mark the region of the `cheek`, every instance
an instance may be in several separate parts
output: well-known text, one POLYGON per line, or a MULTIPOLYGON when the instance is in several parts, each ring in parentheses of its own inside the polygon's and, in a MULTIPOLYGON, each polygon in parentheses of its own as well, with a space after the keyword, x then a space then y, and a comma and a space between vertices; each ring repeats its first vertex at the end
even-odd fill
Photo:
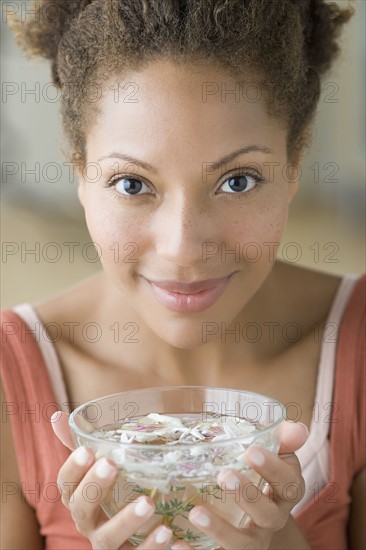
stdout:
POLYGON ((95 244, 98 251, 101 263, 109 271, 118 268, 120 269, 122 264, 126 269, 135 267, 138 262, 139 252, 141 248, 140 244, 144 234, 140 230, 144 226, 135 219, 122 213, 122 209, 113 208, 104 209, 101 204, 97 207, 93 205, 86 209, 85 216, 88 229, 92 240, 95 244))
MULTIPOLYGON (((251 209, 243 213, 241 218, 227 224, 223 238, 223 245, 226 249, 235 251, 236 262, 239 254, 241 261, 250 264, 273 262, 278 247, 280 243, 287 220, 288 210, 287 203, 285 198, 278 197, 263 204, 257 209, 251 209)), ((227 261, 230 261, 230 255, 227 253, 227 261)))
MULTIPOLYGON (((217 229, 217 233, 207 239, 216 243, 215 250, 207 249, 205 261, 226 263, 230 264, 242 262, 252 265, 273 262, 278 247, 286 224, 288 212, 288 201, 284 187, 278 186, 276 193, 268 194, 265 199, 234 211, 231 207, 228 212, 222 211, 216 215, 224 221, 217 229)), ((96 245, 102 264, 108 272, 116 269, 130 271, 136 270, 140 257, 151 251, 150 247, 154 247, 149 228, 153 223, 153 216, 141 211, 141 216, 136 217, 136 210, 132 211, 112 201, 106 204, 100 196, 98 200, 90 201, 85 207, 85 218, 91 238, 96 245)))

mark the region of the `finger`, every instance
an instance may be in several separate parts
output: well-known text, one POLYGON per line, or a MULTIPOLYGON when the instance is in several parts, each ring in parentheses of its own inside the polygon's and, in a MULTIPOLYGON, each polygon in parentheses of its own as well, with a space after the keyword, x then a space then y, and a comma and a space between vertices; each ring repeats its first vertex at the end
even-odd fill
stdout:
POLYGON ((254 545, 249 545, 251 538, 251 531, 239 530, 227 521, 212 512, 203 506, 195 506, 189 513, 189 520, 198 528, 213 540, 220 544, 224 549, 254 548, 254 545))
POLYGON ((108 520, 101 513, 100 505, 107 495, 109 490, 113 486, 118 471, 116 466, 110 459, 102 458, 95 462, 89 469, 80 482, 73 493, 69 502, 68 507, 79 531, 88 536, 93 531, 97 529, 108 520))
POLYGON ((301 472, 301 466, 297 456, 293 453, 283 459, 280 457, 264 448, 256 446, 252 446, 245 452, 245 459, 254 470, 269 484, 271 496, 276 502, 284 501, 289 504, 290 510, 303 498, 305 491, 305 482, 301 472))
POLYGON ((286 453, 291 453, 297 450, 303 446, 307 439, 309 434, 307 427, 303 423, 299 422, 294 422, 284 421, 280 426, 280 439, 281 443, 280 445, 279 454, 286 453))
POLYGON ((161 525, 151 533, 149 535, 143 543, 138 546, 139 549, 144 550, 162 549, 166 548, 168 543, 172 537, 172 530, 168 527, 164 525, 161 525))
POLYGON ((52 415, 51 420, 51 424, 55 434, 60 440, 64 445, 70 449, 75 449, 75 444, 73 440, 68 422, 69 414, 61 411, 57 411, 52 415))
POLYGON ((57 481, 61 494, 63 504, 68 507, 73 494, 79 484, 89 469, 95 461, 95 456, 91 449, 88 447, 81 446, 72 453, 70 455, 60 469, 58 474, 57 481))
POLYGON ((286 523, 288 515, 284 509, 280 507, 268 492, 263 492, 259 486, 241 473, 235 472, 231 470, 227 470, 218 477, 218 483, 221 489, 226 494, 221 497, 224 499, 233 500, 248 516, 245 523, 240 525, 240 527, 246 527, 249 519, 253 521, 256 526, 265 529, 278 530, 283 528, 286 523))
MULTIPOLYGON (((119 548, 124 549, 131 548, 131 544, 127 539, 132 536, 143 527, 147 531, 157 523, 161 521, 161 518, 153 518, 155 507, 154 501, 149 497, 145 495, 140 497, 134 502, 129 504, 110 519, 102 524, 99 528, 94 531, 90 537, 93 547, 100 549, 110 549, 119 548)), ((138 548, 165 548, 167 541, 171 539, 172 531, 165 529, 163 530, 155 529, 138 548)))
MULTIPOLYGON (((189 545, 189 544, 182 540, 177 540, 179 541, 175 541, 171 546, 171 550, 193 550, 193 546, 189 545)), ((221 548, 220 550, 222 550, 221 548)))
POLYGON ((285 526, 290 510, 304 497, 305 484, 301 474, 300 463, 294 454, 285 461, 265 449, 257 447, 251 447, 251 452, 247 451, 245 459, 268 484, 263 492, 257 483, 243 473, 236 470, 225 470, 219 473, 217 480, 221 490, 225 491, 223 498, 235 498, 235 502, 252 520, 260 528, 278 530, 285 526), (256 464, 250 460, 250 456, 256 460, 256 464))

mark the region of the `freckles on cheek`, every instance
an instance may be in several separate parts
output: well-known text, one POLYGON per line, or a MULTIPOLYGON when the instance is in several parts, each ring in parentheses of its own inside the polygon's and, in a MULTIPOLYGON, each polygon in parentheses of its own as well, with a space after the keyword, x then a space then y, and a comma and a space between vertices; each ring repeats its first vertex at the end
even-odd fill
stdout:
POLYGON ((85 217, 92 241, 97 245, 101 262, 105 266, 109 266, 113 264, 114 268, 119 264, 130 264, 130 267, 136 265, 139 247, 137 234, 133 223, 121 216, 117 216, 110 212, 99 212, 85 217))
POLYGON ((256 212, 248 213, 242 220, 238 219, 227 227, 226 236, 226 241, 227 245, 230 250, 240 250, 240 257, 243 262, 254 266, 263 263, 273 262, 276 250, 280 244, 287 217, 287 209, 275 205, 271 206, 264 206, 256 212))
POLYGON ((231 230, 229 234, 227 234, 231 242, 239 242, 243 244, 254 243, 260 244, 268 241, 275 242, 280 240, 286 220, 286 214, 282 212, 274 212, 269 208, 254 214, 242 221, 236 221, 235 224, 231 225, 231 230))
POLYGON ((262 236, 263 240, 269 240, 274 243, 280 241, 286 221, 287 217, 286 212, 274 212, 269 210, 267 216, 265 212, 261 222, 263 228, 262 232, 262 236))

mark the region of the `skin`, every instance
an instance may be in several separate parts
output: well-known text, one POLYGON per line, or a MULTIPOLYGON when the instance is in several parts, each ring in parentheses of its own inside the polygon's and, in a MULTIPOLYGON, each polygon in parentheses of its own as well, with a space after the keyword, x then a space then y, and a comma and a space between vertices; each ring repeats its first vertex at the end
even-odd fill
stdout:
MULTIPOLYGON (((291 169, 284 180, 281 170, 270 171, 270 163, 278 162, 281 167, 287 165, 286 146, 287 129, 280 120, 267 117, 264 103, 222 101, 220 94, 203 103, 201 90, 207 81, 230 81, 228 76, 211 67, 177 67, 166 61, 152 64, 142 72, 130 74, 123 82, 138 83, 138 102, 115 102, 114 92, 107 88, 98 108, 97 124, 90 128, 87 139, 87 163, 100 163, 100 178, 95 181, 88 179, 86 170, 80 171, 78 194, 92 240, 98 244, 105 275, 100 278, 103 299, 98 318, 101 323, 119 319, 121 310, 129 309, 138 323, 144 347, 158 351, 160 370, 168 368, 171 383, 192 382, 194 369, 200 364, 200 376, 218 376, 239 351, 216 337, 202 343, 202 327, 204 323, 225 323, 228 327, 235 321, 245 322, 271 318, 270 298, 281 272, 264 243, 273 243, 272 255, 279 244, 287 219, 289 205, 299 186, 291 169), (191 314, 173 312, 160 305, 147 287, 142 277, 189 281, 222 277, 235 272, 230 283, 216 303, 205 311, 191 314), (146 183, 140 196, 120 196, 125 193, 120 182, 114 189, 105 187, 110 178, 127 172, 146 183), (203 177, 203 162, 215 162, 237 149, 253 145, 266 150, 242 154, 207 177, 203 177), (235 196, 226 183, 229 171, 249 168, 248 192, 235 196), (203 262, 202 245, 206 242, 213 242, 229 251, 239 244, 241 252, 239 260, 230 253, 223 258, 219 253, 203 262), (155 173, 111 156, 112 152, 136 157, 157 167, 155 173), (116 242, 120 252, 133 242, 133 262, 115 259, 116 242), (267 184, 256 184, 252 176, 254 166, 267 180, 267 184), (254 242, 262 253, 258 261, 252 262, 253 251, 245 246, 254 242)), ((64 480, 80 483, 70 503, 70 495, 63 494, 63 502, 71 511, 79 530, 91 540, 94 548, 118 548, 138 526, 130 506, 109 521, 102 517, 98 504, 86 505, 81 497, 83 484, 95 480, 96 472, 92 456, 87 467, 77 469, 73 453, 59 472, 59 484, 62 489, 64 480)), ((199 527, 225 548, 243 547, 269 548, 273 533, 283 529, 290 521, 289 514, 296 502, 286 502, 279 487, 273 503, 266 494, 257 505, 242 499, 241 505, 251 516, 252 522, 245 530, 235 528, 202 506, 193 508, 188 517, 194 523, 199 510, 209 515, 209 526, 199 527)), ((283 459, 265 452, 265 467, 253 466, 269 479, 275 474, 282 484, 293 482, 303 487, 300 465, 293 451, 303 444, 307 436, 305 427, 300 424, 283 439, 281 450, 290 454, 283 459)), ((142 349, 133 349, 134 363, 139 363, 141 372, 150 370, 142 349)), ((239 350, 252 359, 251 365, 264 361, 244 342, 239 350)), ((67 427, 55 424, 56 434, 67 443, 67 427)), ((141 548, 153 547, 155 530, 141 548)), ((298 538, 303 549, 309 547, 299 531, 298 538)), ((223 471, 217 482, 226 483, 223 471)), ((246 477, 239 475, 239 483, 247 483, 246 477)), ((113 344, 113 353, 118 353, 118 344, 113 344)), ((115 469, 108 480, 113 482, 115 469)))
MULTIPOLYGON (((111 89, 93 109, 94 123, 87 132, 87 162, 98 162, 98 158, 113 151, 130 154, 154 165, 159 171, 155 174, 114 158, 100 162, 100 178, 92 181, 80 170, 78 192, 92 240, 98 244, 104 271, 44 303, 35 304, 42 322, 78 322, 82 326, 91 320, 97 320, 103 335, 99 341, 88 343, 77 326, 73 338, 66 337, 55 343, 61 362, 70 402, 82 403, 95 397, 133 388, 183 384, 240 387, 270 395, 284 403, 296 401, 301 404, 301 419, 309 428, 314 400, 320 344, 313 342, 311 328, 314 323, 325 320, 339 283, 339 278, 273 260, 265 243, 279 243, 286 223, 289 206, 298 188, 296 165, 300 159, 291 159, 293 166, 284 179, 282 169, 289 161, 286 156, 286 126, 283 121, 269 118, 262 103, 235 102, 229 94, 224 102, 219 94, 202 103, 202 83, 227 81, 227 90, 232 83, 224 72, 205 66, 175 67, 167 62, 159 62, 119 80, 138 84, 138 103, 115 102, 111 89), (178 314, 162 307, 146 288, 141 276, 191 281, 224 276, 238 270, 218 301, 208 310, 195 314, 178 314), (235 345, 216 336, 203 343, 202 323, 224 323, 228 330, 236 323, 262 322, 267 320, 295 321, 302 325, 304 337, 294 346, 277 337, 273 340, 264 337, 254 344, 243 339, 235 345), (216 193, 229 171, 249 165, 257 167, 270 182, 236 197, 216 193), (111 177, 126 172, 143 178, 154 194, 117 199, 105 186, 111 177), (206 179, 202 175, 203 162, 214 162, 240 147, 253 144, 264 145, 273 151, 269 154, 254 152, 239 157, 206 179), (203 242, 215 242, 229 252, 238 244, 243 252, 246 243, 256 243, 263 254, 258 262, 241 252, 239 263, 233 255, 214 255, 202 262, 203 242), (138 343, 133 345, 115 339, 110 327, 117 322, 122 326, 132 320, 138 327, 138 343), (278 163, 272 178, 269 167, 272 162, 278 163), (115 262, 115 249, 121 252, 115 262)), ((257 505, 243 500, 240 504, 248 513, 251 523, 242 530, 232 528, 207 510, 209 526, 200 528, 225 549, 234 548, 309 549, 290 512, 299 500, 285 501, 280 486, 293 483, 303 486, 299 462, 294 452, 304 444, 307 434, 302 424, 285 422, 279 457, 266 453, 264 466, 251 465, 268 481, 275 479, 281 484, 271 503, 264 494, 257 505)), ((147 518, 137 518, 132 503, 108 521, 99 505, 105 493, 89 508, 81 497, 85 483, 96 480, 106 490, 113 482, 116 471, 113 466, 109 477, 102 480, 96 477, 96 461, 89 448, 87 463, 80 467, 73 451, 59 472, 58 482, 63 493, 63 502, 72 512, 77 528, 91 540, 94 549, 131 548, 126 540, 147 518), (64 482, 76 486, 72 496, 63 489, 64 482)), ((43 546, 33 510, 19 498, 7 506, 9 517, 17 517, 26 528, 22 530, 6 529, 4 548, 37 548, 43 546)), ((352 485, 351 547, 364 548, 360 533, 364 471, 352 485)), ((6 479, 19 481, 10 427, 7 423, 3 428, 6 479)), ((66 447, 73 448, 66 415, 61 413, 52 428, 66 447)), ((165 548, 167 543, 156 544, 155 529, 140 548, 165 548)), ((197 510, 206 508, 195 506, 188 517, 194 523, 197 510)))
MULTIPOLYGON (((246 458, 253 469, 269 482, 276 480, 269 493, 262 493, 259 499, 240 498, 236 500, 239 507, 249 515, 249 521, 244 528, 238 529, 204 506, 194 506, 188 516, 193 524, 221 545, 221 549, 243 548, 260 549, 277 548, 276 543, 284 550, 293 548, 310 550, 310 547, 296 525, 295 521, 289 514, 304 492, 304 483, 299 462, 294 452, 305 443, 308 433, 304 424, 283 422, 281 433, 281 444, 278 456, 259 447, 252 446, 246 453, 246 458), (258 465, 252 461, 254 449, 262 454, 263 464, 258 465), (199 525, 197 517, 206 517, 206 526, 199 525), (290 485, 297 488, 293 494, 287 489, 290 485)), ((155 507, 154 501, 147 496, 142 497, 151 507, 144 517, 136 517, 135 503, 128 504, 109 521, 100 507, 100 502, 105 498, 108 488, 113 485, 118 471, 111 459, 106 460, 110 467, 108 476, 103 479, 98 477, 97 466, 103 459, 96 460, 91 448, 85 447, 85 464, 79 464, 76 457, 80 448, 73 451, 60 469, 57 481, 60 489, 63 503, 70 511, 79 531, 90 540, 94 549, 130 549, 134 546, 126 540, 153 515, 155 507), (91 502, 84 498, 89 483, 100 486, 100 498, 91 502), (70 487, 76 488, 71 492, 70 487)), ((252 494, 249 488, 250 480, 241 473, 227 469, 217 475, 217 482, 224 491, 232 489, 228 484, 230 475, 234 473, 237 495, 252 494)), ((165 548, 171 537, 172 533, 169 528, 159 526, 151 531, 149 535, 138 548, 147 550, 165 548), (168 539, 160 545, 156 537, 162 529, 168 533, 168 539)), ((54 432, 64 444, 72 450, 74 446, 68 424, 68 415, 59 411, 51 419, 54 432)), ((172 550, 193 549, 188 543, 179 540, 179 545, 172 544, 172 550)))
MULTIPOLYGON (((281 171, 289 162, 286 155, 286 128, 282 121, 267 116, 263 102, 250 103, 243 99, 237 103, 229 96, 223 103, 220 94, 202 102, 202 90, 205 83, 226 81, 228 87, 232 84, 228 76, 214 68, 200 67, 178 67, 160 60, 139 73, 128 74, 121 82, 132 82, 138 85, 137 103, 115 101, 115 92, 108 89, 100 102, 97 122, 87 134, 87 163, 99 163, 100 181, 87 181, 87 170, 80 171, 78 194, 92 240, 97 243, 105 274, 100 280, 104 304, 99 312, 101 324, 120 319, 121 309, 138 323, 140 336, 146 347, 158 352, 161 371, 169 369, 172 382, 178 383, 191 378, 199 363, 203 379, 218 373, 237 355, 238 347, 222 341, 219 334, 202 342, 202 327, 209 323, 231 325, 235 320, 244 323, 273 318, 273 309, 278 307, 273 300, 274 291, 283 275, 281 266, 273 258, 286 224, 289 205, 298 188, 295 160, 285 180, 281 171), (171 312, 157 302, 142 277, 188 281, 223 277, 236 271, 224 293, 212 307, 200 313, 186 314, 171 312), (257 168, 268 181, 239 196, 230 191, 225 174, 248 166, 257 168), (254 144, 270 148, 272 153, 254 152, 243 154, 210 175, 203 177, 204 163, 215 162, 236 149, 254 144), (136 178, 142 177, 147 184, 139 196, 125 196, 121 181, 114 189, 105 187, 110 178, 127 172, 136 178), (98 159, 113 152, 124 153, 150 163, 159 170, 157 175, 118 158, 98 159), (220 251, 203 261, 203 248, 207 242, 216 243, 220 251), (253 242, 260 251, 261 259, 253 262, 254 249, 247 244, 253 242), (241 251, 238 258, 226 252, 237 247, 241 251), (272 171, 271 163, 279 163, 272 171)), ((254 363, 262 362, 267 350, 265 345, 256 346, 243 342, 240 351, 254 363)), ((143 350, 133 349, 134 359, 141 371, 150 369, 143 350)), ((116 356, 119 352, 110 332, 110 342, 105 340, 104 348, 116 356)))

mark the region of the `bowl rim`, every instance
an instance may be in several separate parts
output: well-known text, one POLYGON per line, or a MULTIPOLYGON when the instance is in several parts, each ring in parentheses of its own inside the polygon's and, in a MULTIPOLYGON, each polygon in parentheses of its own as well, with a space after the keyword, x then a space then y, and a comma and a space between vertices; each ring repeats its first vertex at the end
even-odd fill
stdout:
MULTIPOLYGON (((106 440, 94 436, 85 432, 78 427, 75 422, 75 418, 82 409, 94 404, 105 399, 113 398, 125 394, 130 394, 140 392, 163 391, 180 390, 184 389, 191 390, 211 390, 228 391, 243 394, 249 394, 258 397, 268 399, 270 403, 280 406, 281 413, 279 418, 264 429, 257 430, 241 436, 229 438, 212 442, 212 441, 192 443, 182 443, 173 447, 165 444, 152 444, 144 442, 134 442, 133 446, 136 450, 146 448, 146 449, 173 450, 187 448, 214 446, 223 446, 230 443, 239 442, 244 439, 258 435, 262 435, 277 428, 286 418, 286 408, 281 402, 265 394, 234 388, 227 388, 212 386, 199 386, 182 385, 178 386, 164 386, 141 388, 119 392, 99 397, 81 404, 71 412, 68 421, 73 437, 77 434, 82 437, 88 440, 99 443, 108 444, 116 448, 132 447, 130 443, 126 442, 106 440)), ((220 415, 225 416, 237 417, 233 415, 220 415)))

